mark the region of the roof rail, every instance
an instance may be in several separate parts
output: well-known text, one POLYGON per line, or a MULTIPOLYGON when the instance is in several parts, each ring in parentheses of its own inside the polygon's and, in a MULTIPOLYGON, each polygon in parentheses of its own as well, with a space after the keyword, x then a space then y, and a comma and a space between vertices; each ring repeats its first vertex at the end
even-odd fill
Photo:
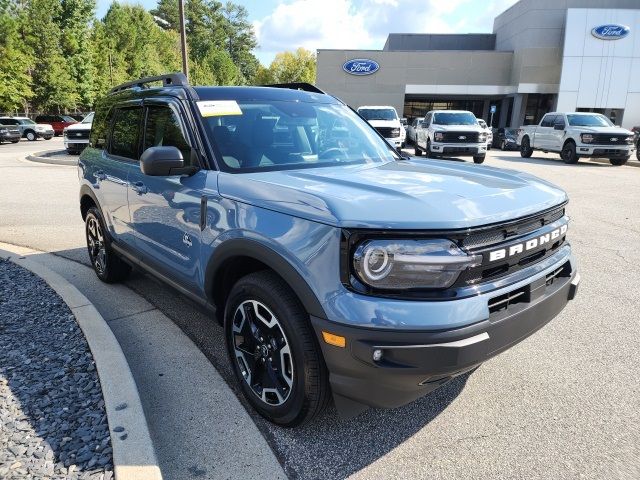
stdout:
POLYGON ((266 87, 281 88, 299 90, 314 93, 326 94, 327 93, 320 89, 316 86, 312 84, 304 82, 294 82, 290 83, 286 83, 272 84, 262 85, 266 87))
POLYGON ((164 86, 189 86, 187 78, 182 72, 177 72, 151 77, 147 77, 132 81, 126 82, 111 89, 109 92, 111 94, 126 90, 135 87, 144 88, 146 84, 154 82, 162 81, 164 86))

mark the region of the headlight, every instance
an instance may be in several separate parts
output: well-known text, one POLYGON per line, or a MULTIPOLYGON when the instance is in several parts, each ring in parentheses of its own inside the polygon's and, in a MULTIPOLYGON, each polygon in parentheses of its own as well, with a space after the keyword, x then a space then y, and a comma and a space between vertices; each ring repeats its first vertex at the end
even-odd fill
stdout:
POLYGON ((480 133, 479 136, 479 141, 481 142, 486 141, 487 137, 487 134, 485 133, 480 133))
POLYGON ((394 137, 400 136, 400 129, 398 128, 394 128, 392 129, 391 130, 391 136, 394 137))
POLYGON ((442 141, 444 138, 444 134, 441 132, 435 132, 434 135, 434 140, 437 141, 442 141))
POLYGON ((592 143, 594 140, 594 136, 591 134, 587 133, 583 133, 582 135, 581 133, 581 139, 583 143, 592 143))
POLYGON ((468 268, 480 265, 482 260, 482 255, 468 255, 460 249, 451 241, 444 239, 422 240, 368 240, 359 245, 354 254, 353 261, 354 270, 361 281, 372 287, 383 289, 429 288, 446 288, 451 286, 456 280, 461 272, 468 268))
POLYGON ((625 140, 627 144, 633 144, 634 142, 634 136, 627 136, 625 140))
POLYGON ((35 129, 37 131, 44 131, 45 129, 45 127, 40 126, 36 126, 35 129))
POLYGON ((0 133, 8 133, 8 129, 0 129, 0 133))

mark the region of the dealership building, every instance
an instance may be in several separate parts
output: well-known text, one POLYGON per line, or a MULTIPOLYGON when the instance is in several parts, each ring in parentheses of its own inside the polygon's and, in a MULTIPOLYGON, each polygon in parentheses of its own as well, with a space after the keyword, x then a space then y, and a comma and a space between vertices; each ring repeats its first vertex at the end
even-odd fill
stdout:
POLYGON ((355 108, 364 105, 393 105, 400 115, 410 118, 421 117, 431 109, 461 109, 473 111, 477 117, 493 122, 494 127, 512 127, 536 123, 547 111, 593 111, 605 114, 615 123, 628 128, 640 124, 640 0, 521 0, 495 18, 492 34, 390 34, 382 50, 317 50, 317 85, 355 108))

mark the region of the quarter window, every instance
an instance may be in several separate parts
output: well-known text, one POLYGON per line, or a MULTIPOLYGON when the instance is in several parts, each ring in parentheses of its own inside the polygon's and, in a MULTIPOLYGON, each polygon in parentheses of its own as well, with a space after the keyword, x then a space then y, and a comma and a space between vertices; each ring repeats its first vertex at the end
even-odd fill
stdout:
POLYGON ((119 156, 135 160, 138 159, 138 147, 139 127, 142 109, 138 107, 118 109, 116 112, 112 132, 109 152, 113 155, 119 156))
POLYGON ((190 165, 191 153, 191 148, 184 135, 178 118, 174 111, 171 108, 162 106, 150 106, 148 109, 145 131, 145 138, 144 149, 156 146, 174 146, 180 150, 182 154, 185 166, 190 165))

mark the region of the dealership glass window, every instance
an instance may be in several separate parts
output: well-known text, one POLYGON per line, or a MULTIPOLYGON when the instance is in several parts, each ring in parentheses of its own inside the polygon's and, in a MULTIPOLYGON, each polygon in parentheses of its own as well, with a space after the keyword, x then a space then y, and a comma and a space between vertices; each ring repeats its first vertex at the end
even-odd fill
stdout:
POLYGON ((476 117, 482 118, 484 107, 484 100, 476 99, 441 99, 412 97, 405 97, 404 114, 403 116, 409 118, 424 117, 428 111, 435 110, 467 110, 473 112, 476 117))
POLYGON ((528 94, 527 99, 524 121, 524 125, 538 124, 543 116, 545 114, 552 110, 555 96, 552 94, 528 94))

